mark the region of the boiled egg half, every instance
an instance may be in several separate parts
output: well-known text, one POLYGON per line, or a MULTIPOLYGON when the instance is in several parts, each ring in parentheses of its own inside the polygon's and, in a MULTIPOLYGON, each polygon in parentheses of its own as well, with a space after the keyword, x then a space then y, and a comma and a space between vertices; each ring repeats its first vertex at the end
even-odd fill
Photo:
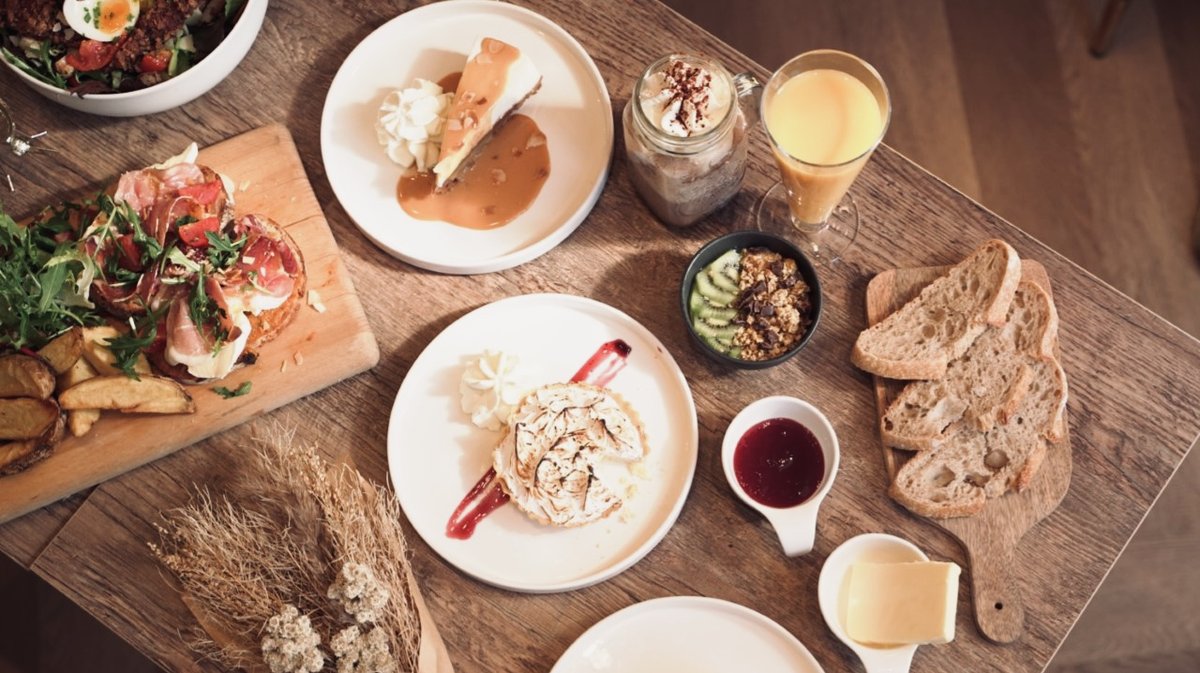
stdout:
POLYGON ((140 0, 63 0, 63 14, 69 26, 82 37, 101 42, 112 42, 134 26, 140 13, 140 0))

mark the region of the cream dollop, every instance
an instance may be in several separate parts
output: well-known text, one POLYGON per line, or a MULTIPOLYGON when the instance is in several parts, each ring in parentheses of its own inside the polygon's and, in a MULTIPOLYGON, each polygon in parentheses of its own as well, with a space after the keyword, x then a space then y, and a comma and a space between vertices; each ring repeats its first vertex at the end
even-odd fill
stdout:
POLYGON ((461 409, 470 416, 473 423, 478 427, 489 430, 499 430, 506 425, 513 411, 530 388, 518 370, 519 359, 514 355, 500 351, 487 351, 471 360, 465 368, 460 383, 461 409))
POLYGON ((645 115, 665 133, 678 137, 688 137, 702 133, 718 125, 728 115, 733 99, 733 94, 725 77, 716 77, 705 68, 675 59, 667 65, 666 69, 650 74, 642 85, 640 104, 645 115))
POLYGON ((417 78, 413 87, 391 92, 384 99, 379 110, 376 127, 379 143, 386 147, 389 159, 406 168, 415 167, 418 172, 424 172, 431 169, 438 159, 446 118, 453 93, 445 93, 437 83, 417 78))

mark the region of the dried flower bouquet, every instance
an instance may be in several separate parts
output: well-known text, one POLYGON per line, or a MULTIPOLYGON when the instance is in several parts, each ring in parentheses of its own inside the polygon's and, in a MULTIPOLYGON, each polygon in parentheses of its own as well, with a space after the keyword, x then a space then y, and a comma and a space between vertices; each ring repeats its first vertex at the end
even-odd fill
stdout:
POLYGON ((413 577, 395 499, 389 492, 370 483, 349 466, 329 466, 311 448, 297 445, 290 435, 277 434, 259 443, 255 464, 241 484, 220 500, 203 490, 191 505, 165 513, 159 542, 149 545, 159 559, 178 579, 187 602, 206 633, 194 643, 197 650, 227 668, 276 673, 452 673, 441 638, 427 612, 413 577))

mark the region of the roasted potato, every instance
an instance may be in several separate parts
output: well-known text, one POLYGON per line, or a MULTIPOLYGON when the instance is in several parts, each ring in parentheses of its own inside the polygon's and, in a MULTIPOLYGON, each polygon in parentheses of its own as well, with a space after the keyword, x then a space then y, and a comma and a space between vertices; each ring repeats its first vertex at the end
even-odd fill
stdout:
POLYGON ((54 392, 54 374, 48 365, 39 358, 19 353, 12 353, 0 357, 0 398, 10 398, 25 397, 45 400, 54 392))
POLYGON ((60 374, 57 378, 57 389, 60 393, 65 390, 72 387, 85 380, 96 377, 98 374, 85 357, 80 357, 67 371, 60 374))
MULTIPOLYGON (((116 358, 107 345, 110 340, 123 334, 122 330, 112 326, 103 326, 83 328, 83 356, 96 370, 100 375, 124 375, 123 371, 116 366, 116 358)), ((139 353, 134 369, 139 376, 150 375, 152 371, 145 355, 139 353)))
POLYGON ((0 443, 0 476, 12 474, 19 472, 47 457, 51 454, 64 435, 64 425, 61 415, 57 420, 38 438, 0 443))
POLYGON ((0 399, 0 439, 15 439, 19 440, 39 438, 61 415, 59 405, 52 399, 22 398, 0 399))
POLYGON ((137 380, 120 375, 104 375, 86 380, 60 393, 59 402, 63 408, 69 410, 92 409, 108 409, 131 413, 194 413, 195 407, 193 400, 176 381, 166 378, 146 375, 137 380))
POLYGON ((82 436, 88 433, 95 422, 99 419, 101 412, 97 409, 79 409, 67 411, 67 426, 73 436, 78 437, 82 436))
POLYGON ((54 371, 57 376, 63 374, 81 358, 84 346, 83 331, 81 327, 74 327, 54 338, 37 352, 54 371))
MULTIPOLYGON (((57 382, 60 393, 86 380, 94 378, 98 375, 96 371, 84 357, 80 357, 70 369, 59 375, 57 382)), ((79 437, 87 433, 100 415, 100 411, 96 409, 78 409, 67 411, 67 426, 73 436, 79 437)))

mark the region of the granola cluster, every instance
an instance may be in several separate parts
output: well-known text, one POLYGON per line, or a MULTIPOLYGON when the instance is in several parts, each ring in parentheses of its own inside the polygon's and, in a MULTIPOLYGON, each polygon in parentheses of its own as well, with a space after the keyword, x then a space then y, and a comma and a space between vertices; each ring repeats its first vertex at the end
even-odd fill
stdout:
POLYGON ((806 333, 811 323, 811 308, 809 288, 800 274, 795 260, 763 248, 751 248, 742 255, 739 282, 740 292, 735 305, 739 313, 733 323, 740 326, 733 340, 733 345, 741 347, 740 359, 755 361, 765 360, 781 356, 793 347, 806 333))

